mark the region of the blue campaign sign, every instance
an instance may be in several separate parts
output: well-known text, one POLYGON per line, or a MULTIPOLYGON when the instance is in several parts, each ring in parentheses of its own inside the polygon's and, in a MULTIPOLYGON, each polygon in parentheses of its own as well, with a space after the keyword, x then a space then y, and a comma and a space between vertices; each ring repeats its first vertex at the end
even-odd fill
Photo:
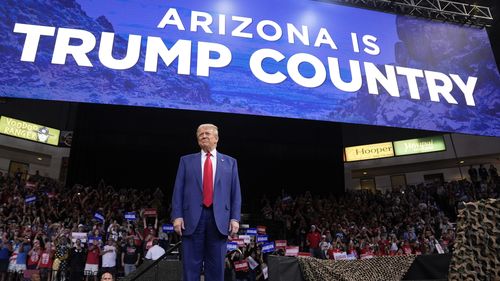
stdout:
POLYGON ((253 236, 257 235, 257 229, 255 228, 249 228, 246 230, 246 234, 249 235, 253 235, 253 236))
POLYGON ((94 215, 94 219, 95 219, 101 222, 104 222, 105 220, 104 216, 100 213, 96 212, 94 215))
POLYGON ((274 242, 268 242, 270 243, 266 243, 262 245, 262 251, 263 253, 267 253, 274 252, 275 248, 274 242))
POLYGON ((162 227, 163 232, 166 233, 173 233, 174 231, 174 226, 171 224, 163 224, 162 227))
POLYGON ((88 241, 89 245, 91 242, 92 244, 94 240, 101 241, 102 241, 102 237, 98 236, 90 236, 88 237, 88 241))
POLYGON ((289 0, 284 6, 281 0, 220 0, 208 1, 114 0, 33 1, 1 1, 0 9, 8 11, 0 21, 0 76, 2 80, 0 96, 22 98, 173 108, 367 124, 486 135, 500 136, 500 119, 498 115, 500 100, 500 77, 485 29, 383 13, 311 0, 289 0))
POLYGON ((127 220, 131 221, 136 220, 136 216, 135 212, 126 212, 124 216, 126 220, 127 220))
POLYGON ((238 243, 234 242, 228 242, 227 245, 227 251, 232 251, 238 249, 238 243))
POLYGON ((257 242, 267 242, 268 240, 268 235, 258 235, 257 238, 257 242))
POLYGON ((29 196, 25 198, 25 203, 27 204, 34 203, 36 200, 37 198, 34 194, 33 196, 29 196))

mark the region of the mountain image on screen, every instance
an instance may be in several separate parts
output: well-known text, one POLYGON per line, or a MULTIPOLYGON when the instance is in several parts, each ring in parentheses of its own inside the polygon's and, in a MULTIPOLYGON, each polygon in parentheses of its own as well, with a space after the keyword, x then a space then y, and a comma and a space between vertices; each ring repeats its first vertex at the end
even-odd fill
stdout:
MULTIPOLYGON (((178 107, 177 103, 171 104, 171 101, 190 103, 196 102, 209 104, 213 102, 210 96, 210 92, 206 83, 195 77, 178 75, 174 66, 164 67, 156 73, 146 73, 140 66, 144 59, 143 49, 138 64, 126 71, 114 71, 101 65, 98 58, 99 44, 87 54, 94 67, 79 67, 69 55, 64 66, 51 64, 52 52, 56 37, 41 36, 36 58, 36 63, 19 63, 19 58, 24 44, 22 35, 2 32, 0 40, 1 57, 3 65, 0 69, 0 75, 2 82, 0 86, 0 95, 31 98, 111 104, 136 105, 156 107, 178 107)), ((70 28, 81 29, 88 31, 95 35, 98 43, 102 32, 114 32, 112 24, 103 16, 96 19, 90 18, 76 1, 69 0, 61 1, 54 0, 50 1, 3 1, 0 5, 0 11, 3 17, 0 21, 0 29, 5 30, 12 30, 15 22, 70 28)), ((118 59, 126 55, 128 42, 115 33, 113 56, 118 59)), ((82 42, 70 42, 77 45, 82 42)))

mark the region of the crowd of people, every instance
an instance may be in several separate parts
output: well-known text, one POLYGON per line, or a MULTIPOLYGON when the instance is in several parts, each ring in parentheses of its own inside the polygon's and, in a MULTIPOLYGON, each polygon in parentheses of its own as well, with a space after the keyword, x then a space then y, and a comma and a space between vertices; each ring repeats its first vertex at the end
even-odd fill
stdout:
MULTIPOLYGON (((285 193, 271 201, 264 195, 261 201, 262 207, 260 216, 264 218, 262 224, 274 229, 273 240, 285 239, 287 246, 298 246, 299 250, 290 255, 307 253, 315 258, 343 260, 372 258, 378 256, 412 255, 450 253, 453 249, 457 212, 463 202, 474 201, 486 198, 498 198, 500 194, 500 183, 495 166, 490 166, 486 177, 481 164, 481 176, 472 177, 472 181, 464 180, 445 183, 440 182, 399 187, 384 193, 359 190, 349 192, 341 196, 322 197, 318 195, 314 196, 308 191, 296 197, 285 193)), ((275 247, 272 253, 263 251, 263 247, 267 243, 258 243, 254 239, 227 254, 226 261, 225 281, 243 281, 265 280, 267 276, 267 258, 269 254, 288 255, 288 249, 275 247), (243 269, 237 267, 244 263, 243 269)))
MULTIPOLYGON (((155 260, 163 254, 170 244, 178 241, 180 237, 160 227, 170 221, 168 200, 161 190, 118 189, 107 185, 102 181, 94 187, 78 185, 68 188, 55 181, 35 174, 25 181, 22 177, 10 177, 0 174, 0 281, 14 280, 75 280, 98 281, 103 272, 109 272, 115 276, 125 276, 133 272, 144 259, 155 260), (126 218, 125 214, 135 214, 133 218, 126 218)), ((341 196, 319 197, 307 192, 297 196, 284 194, 272 201, 264 196, 261 201, 264 226, 283 225, 281 236, 271 237, 276 240, 283 238, 290 245, 298 246, 300 252, 308 252, 315 257, 325 259, 355 259, 386 255, 447 253, 452 251, 455 237, 455 220, 460 203, 485 198, 499 198, 500 186, 496 169, 489 167, 486 177, 482 168, 475 178, 472 170, 472 181, 464 180, 445 183, 431 183, 400 187, 386 192, 351 191, 341 196)), ((262 244, 254 240, 227 253, 225 264, 225 281, 243 280, 267 280, 267 252, 262 251, 262 244)), ((286 253, 275 249, 274 254, 286 253)))
POLYGON ((225 264, 224 281, 262 281, 267 280, 267 256, 271 253, 264 253, 262 250, 262 243, 256 243, 253 239, 251 242, 239 247, 235 250, 228 252, 225 259, 225 264))
POLYGON ((95 187, 78 185, 68 188, 53 180, 41 176, 37 173, 26 180, 19 176, 8 177, 0 174, 0 280, 31 280, 31 275, 40 275, 42 280, 87 280, 96 281, 105 271, 117 276, 130 274, 145 259, 155 259, 162 255, 169 244, 174 242, 175 236, 162 229, 162 224, 167 222, 168 207, 163 193, 159 190, 117 189, 107 185, 102 181, 95 187), (130 216, 125 219, 126 212, 130 216))
POLYGON ((474 201, 486 198, 499 198, 500 185, 496 168, 492 165, 487 173, 481 164, 481 176, 472 177, 472 181, 464 180, 441 183, 429 183, 395 188, 384 193, 380 192, 374 193, 360 190, 347 193, 343 196, 315 197, 309 191, 294 198, 284 194, 272 202, 266 196, 262 200, 262 214, 269 225, 283 225, 284 233, 289 245, 299 245, 300 251, 309 252, 315 257, 326 259, 352 259, 367 258, 375 256, 419 254, 447 253, 452 251, 455 238, 455 223, 458 209, 462 202, 474 201))

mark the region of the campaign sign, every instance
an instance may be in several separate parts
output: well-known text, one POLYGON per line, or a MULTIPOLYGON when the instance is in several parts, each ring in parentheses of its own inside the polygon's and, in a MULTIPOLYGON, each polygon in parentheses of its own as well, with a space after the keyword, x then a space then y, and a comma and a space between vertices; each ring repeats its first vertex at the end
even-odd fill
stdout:
POLYGON ((277 249, 285 249, 287 245, 287 241, 285 240, 276 240, 275 243, 277 249))
POLYGON ((246 230, 246 234, 248 235, 252 235, 253 236, 257 235, 257 229, 255 228, 249 228, 246 230))
POLYGON ((238 249, 238 243, 234 242, 227 242, 227 250, 228 252, 231 251, 238 249))
POLYGON ((299 247, 297 246, 286 246, 285 251, 285 256, 297 256, 299 252, 299 247))
POLYGON ((98 236, 88 236, 88 241, 89 243, 93 243, 94 240, 101 241, 102 241, 102 237, 98 236))
POLYGON ((34 194, 33 196, 29 196, 25 198, 25 203, 28 204, 34 203, 37 199, 37 198, 34 194))
POLYGON ((333 256, 335 260, 346 260, 347 258, 347 253, 345 252, 335 252, 337 253, 333 253, 333 256))
POLYGON ((295 0, 284 2, 280 0, 233 0, 229 1, 179 0, 108 0, 36 1, 0 1, 0 10, 5 11, 0 22, 0 76, 2 80, 0 96, 6 97, 195 110, 399 127, 437 131, 500 136, 500 120, 496 106, 500 101, 500 78, 486 29, 333 4, 325 1, 295 0))
POLYGON ((230 241, 237 243, 238 246, 241 247, 245 246, 245 243, 243 239, 233 239, 230 241))
POLYGON ((257 226, 257 230, 258 234, 266 234, 266 226, 257 226))
POLYGON ((101 222, 104 222, 105 218, 104 217, 101 213, 97 212, 94 214, 94 219, 95 219, 101 222))
POLYGON ((126 220, 131 221, 137 220, 136 219, 136 213, 134 212, 126 212, 124 216, 126 220))
POLYGON ((257 242, 267 242, 268 240, 268 235, 258 235, 257 238, 257 242))
POLYGON ((241 261, 235 261, 234 264, 235 271, 248 271, 249 268, 247 260, 243 260, 241 261))
POLYGON ((157 210, 153 208, 149 208, 144 210, 143 215, 147 217, 153 217, 157 216, 157 210))
POLYGON ((34 188, 36 187, 36 183, 34 182, 26 182, 25 187, 30 188, 34 188))
POLYGON ((360 255, 360 259, 370 259, 374 257, 372 253, 365 253, 367 254, 362 254, 360 255))
POLYGON ((245 244, 249 244, 251 241, 251 236, 249 235, 239 235, 238 237, 239 239, 243 239, 245 244))
POLYGON ((76 242, 77 238, 78 240, 79 238, 82 243, 86 243, 87 241, 87 233, 85 232, 72 232, 71 235, 72 242, 76 242))
POLYGON ((173 233, 174 231, 174 226, 171 224, 163 224, 162 227, 163 232, 166 233, 173 233))
POLYGON ((444 254, 444 250, 443 249, 439 243, 436 243, 435 246, 436 249, 439 254, 444 254))
POLYGON ((254 260, 251 256, 248 256, 247 259, 249 265, 252 270, 256 268, 259 264, 258 262, 254 260))
POLYGON ((352 253, 350 255, 349 253, 346 257, 346 260, 356 260, 357 258, 356 254, 352 253))
POLYGON ((274 252, 275 250, 275 246, 273 242, 269 242, 262 245, 262 251, 263 253, 267 253, 274 252))

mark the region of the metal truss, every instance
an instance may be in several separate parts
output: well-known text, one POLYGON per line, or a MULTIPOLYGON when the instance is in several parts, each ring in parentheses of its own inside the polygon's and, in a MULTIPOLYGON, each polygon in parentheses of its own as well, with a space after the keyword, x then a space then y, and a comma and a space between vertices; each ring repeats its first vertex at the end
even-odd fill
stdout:
POLYGON ((343 4, 365 8, 372 8, 374 9, 427 18, 477 26, 484 27, 489 27, 493 22, 493 18, 489 7, 446 0, 319 0, 319 1, 343 4))

